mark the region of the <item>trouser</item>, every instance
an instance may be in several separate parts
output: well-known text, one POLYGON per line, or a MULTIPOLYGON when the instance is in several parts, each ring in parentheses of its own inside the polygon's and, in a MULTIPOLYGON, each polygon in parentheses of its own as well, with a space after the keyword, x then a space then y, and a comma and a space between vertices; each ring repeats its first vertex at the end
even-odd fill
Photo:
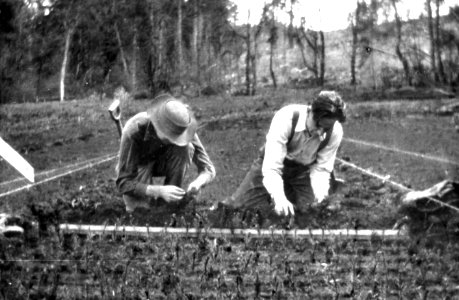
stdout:
MULTIPOLYGON (((191 164, 194 153, 194 146, 190 143, 189 145, 182 147, 174 145, 168 146, 166 151, 147 164, 138 166, 138 173, 136 177, 137 181, 150 185, 154 183, 154 178, 162 177, 164 178, 163 185, 173 185, 181 187, 186 173, 191 164)), ((136 207, 150 208, 150 206, 157 206, 165 203, 164 199, 153 199, 149 197, 139 197, 125 194, 123 197, 127 212, 133 212, 136 207)))
MULTIPOLYGON (((255 160, 246 176, 234 194, 222 203, 237 208, 272 208, 273 203, 269 194, 262 182, 263 178, 261 169, 264 158, 260 157, 255 160)), ((309 166, 304 166, 286 159, 284 165, 282 178, 284 183, 284 191, 287 198, 294 206, 296 211, 306 211, 308 205, 312 204, 314 200, 314 194, 310 182, 310 170, 309 166)))

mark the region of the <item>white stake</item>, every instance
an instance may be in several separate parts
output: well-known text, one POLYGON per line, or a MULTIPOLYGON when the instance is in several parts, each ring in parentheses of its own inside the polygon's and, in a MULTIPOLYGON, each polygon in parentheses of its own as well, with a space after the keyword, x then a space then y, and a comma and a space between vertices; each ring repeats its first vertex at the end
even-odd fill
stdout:
POLYGON ((22 156, 18 153, 7 143, 0 137, 0 155, 10 164, 31 182, 35 182, 34 169, 22 156))
POLYGON ((311 237, 320 238, 325 237, 329 238, 333 237, 347 239, 347 238, 360 239, 368 239, 374 236, 390 239, 404 239, 407 235, 399 230, 377 229, 361 229, 357 230, 351 229, 294 229, 290 230, 276 229, 238 229, 216 228, 177 228, 132 226, 100 225, 60 224, 60 231, 64 233, 72 234, 86 234, 97 235, 108 234, 138 236, 155 236, 167 234, 181 236, 195 237, 201 235, 205 235, 213 237, 245 237, 249 236, 255 238, 268 238, 278 236, 284 236, 290 238, 300 238, 311 237))

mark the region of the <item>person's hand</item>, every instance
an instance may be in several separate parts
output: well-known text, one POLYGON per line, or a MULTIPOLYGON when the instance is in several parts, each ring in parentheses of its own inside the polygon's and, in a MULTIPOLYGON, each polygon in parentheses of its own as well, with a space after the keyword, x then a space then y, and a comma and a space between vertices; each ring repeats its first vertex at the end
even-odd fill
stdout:
POLYGON ((193 181, 189 184, 189 185, 186 192, 188 193, 186 194, 194 195, 194 196, 198 194, 202 186, 202 184, 197 180, 193 181))
POLYGON ((158 197, 160 197, 163 199, 167 202, 175 202, 180 200, 185 196, 185 192, 182 188, 172 185, 167 185, 163 186, 159 186, 159 193, 158 197))
POLYGON ((332 201, 329 197, 325 197, 323 200, 319 201, 316 198, 314 201, 311 205, 311 208, 320 210, 321 211, 325 210, 325 209, 333 211, 336 211, 340 209, 341 207, 340 203, 338 201, 334 200, 332 201))
POLYGON ((294 214, 294 208, 292 203, 284 196, 285 197, 281 197, 273 198, 274 205, 274 209, 277 214, 281 216, 295 215, 294 214))

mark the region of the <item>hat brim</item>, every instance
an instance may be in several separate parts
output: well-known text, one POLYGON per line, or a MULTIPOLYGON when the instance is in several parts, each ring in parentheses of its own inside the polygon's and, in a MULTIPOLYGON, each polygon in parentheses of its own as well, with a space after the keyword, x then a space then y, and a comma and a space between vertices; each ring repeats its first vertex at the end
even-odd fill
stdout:
POLYGON ((152 106, 148 111, 147 109, 147 114, 155 129, 160 136, 165 137, 172 143, 178 146, 185 146, 189 144, 193 139, 198 127, 197 122, 192 111, 188 109, 190 116, 190 122, 186 129, 180 134, 175 134, 165 129, 159 120, 160 120, 159 113, 161 106, 165 101, 161 101, 152 106))

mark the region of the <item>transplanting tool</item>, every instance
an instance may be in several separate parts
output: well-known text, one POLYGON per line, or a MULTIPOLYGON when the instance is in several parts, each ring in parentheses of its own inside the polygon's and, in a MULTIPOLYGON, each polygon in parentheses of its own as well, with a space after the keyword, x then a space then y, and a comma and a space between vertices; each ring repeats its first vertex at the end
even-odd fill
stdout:
POLYGON ((112 119, 116 124, 118 132, 121 138, 122 130, 121 114, 120 101, 119 99, 115 99, 109 107, 108 110, 112 119))

